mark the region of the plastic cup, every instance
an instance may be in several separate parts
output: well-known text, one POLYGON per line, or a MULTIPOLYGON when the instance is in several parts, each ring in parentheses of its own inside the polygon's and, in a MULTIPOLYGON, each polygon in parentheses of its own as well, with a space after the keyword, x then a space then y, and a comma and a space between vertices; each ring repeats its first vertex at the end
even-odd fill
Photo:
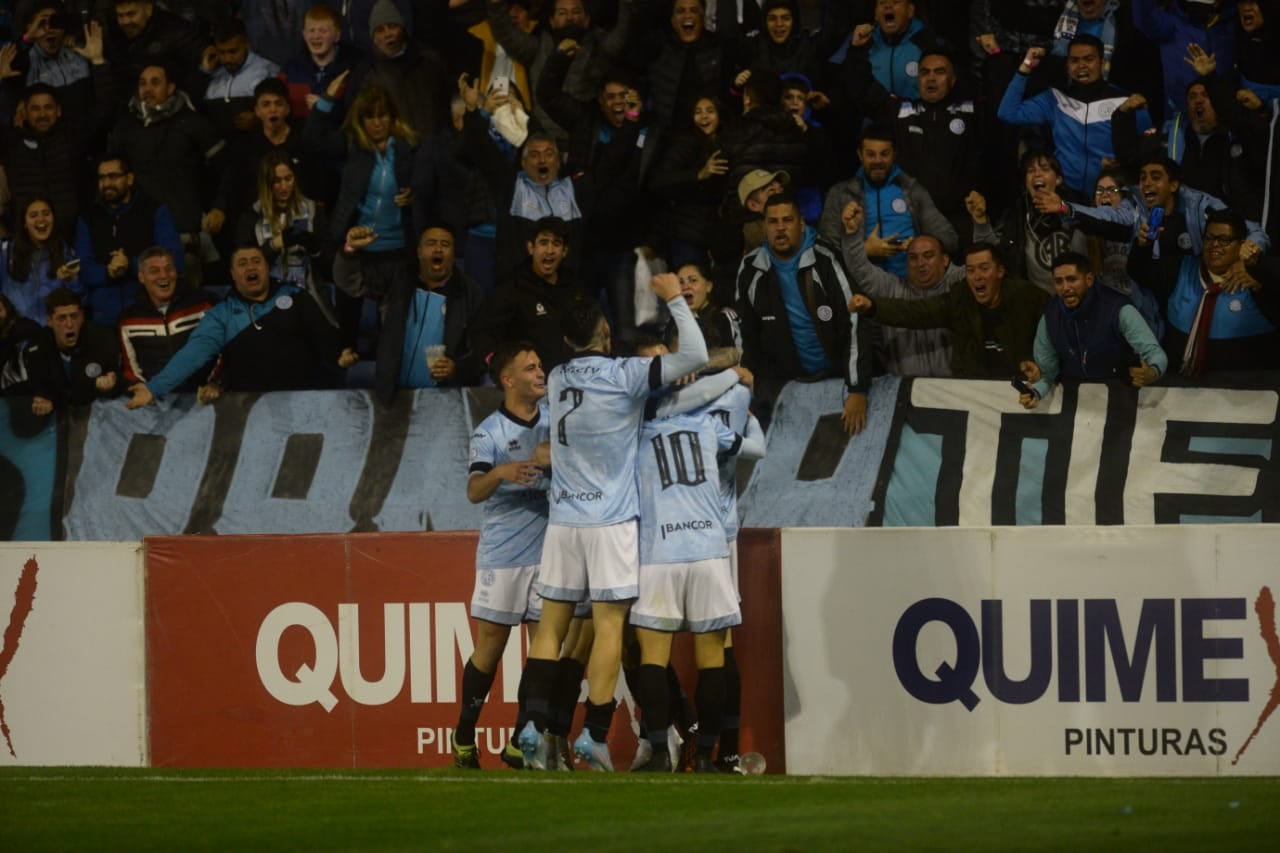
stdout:
POLYGON ((739 771, 745 775, 760 775, 764 773, 766 769, 766 761, 763 755, 758 752, 748 752, 741 755, 739 761, 739 771))
POLYGON ((434 363, 445 356, 445 345, 431 345, 424 348, 426 363, 429 370, 433 367, 434 363))

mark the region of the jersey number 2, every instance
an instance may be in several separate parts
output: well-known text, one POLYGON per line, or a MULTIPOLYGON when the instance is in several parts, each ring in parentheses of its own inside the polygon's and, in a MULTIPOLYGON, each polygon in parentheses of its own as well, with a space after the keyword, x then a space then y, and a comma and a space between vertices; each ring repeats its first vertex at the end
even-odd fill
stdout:
POLYGON ((565 388, 560 391, 559 402, 563 403, 572 397, 572 404, 569 410, 562 415, 557 424, 557 437, 560 444, 567 447, 569 443, 566 431, 566 419, 582 405, 584 394, 583 389, 573 388, 565 388))

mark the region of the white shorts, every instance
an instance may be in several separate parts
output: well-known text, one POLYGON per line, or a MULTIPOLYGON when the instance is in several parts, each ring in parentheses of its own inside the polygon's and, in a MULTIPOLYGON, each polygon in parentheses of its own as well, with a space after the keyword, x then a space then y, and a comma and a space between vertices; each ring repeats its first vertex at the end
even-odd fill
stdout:
POLYGON ((627 601, 636 598, 638 590, 638 523, 633 519, 619 524, 602 527, 577 527, 549 524, 546 530, 538 579, 535 586, 541 596, 547 600, 579 602, 588 597, 593 601, 627 601))
POLYGON ((534 588, 538 573, 538 565, 501 569, 478 569, 469 611, 472 618, 499 624, 512 626, 540 620, 542 600, 534 588))
POLYGON ((640 596, 631 609, 630 622, 636 626, 664 632, 686 630, 696 633, 707 633, 741 625, 741 615, 731 577, 728 557, 686 563, 648 564, 641 567, 640 596))

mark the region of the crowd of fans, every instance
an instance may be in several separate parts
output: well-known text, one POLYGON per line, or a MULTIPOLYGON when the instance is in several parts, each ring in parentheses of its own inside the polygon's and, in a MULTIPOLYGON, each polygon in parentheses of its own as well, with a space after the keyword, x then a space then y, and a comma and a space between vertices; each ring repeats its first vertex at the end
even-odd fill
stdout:
POLYGON ((1169 374, 1280 368, 1280 257, 1270 248, 1280 233, 1280 3, 1266 0, 333 0, 20 0, 0 4, 0 143, 6 238, 0 249, 0 391, 31 398, 36 414, 123 394, 132 408, 174 391, 196 391, 205 403, 226 391, 304 389, 367 383, 386 402, 400 389, 481 384, 488 358, 504 340, 532 340, 547 370, 569 357, 559 321, 577 299, 602 300, 619 350, 672 330, 644 281, 665 268, 677 273, 717 366, 748 366, 765 401, 789 380, 844 379, 846 430, 861 429, 872 374, 1016 378, 1022 404, 1035 407, 1059 376, 1152 383, 1169 374))

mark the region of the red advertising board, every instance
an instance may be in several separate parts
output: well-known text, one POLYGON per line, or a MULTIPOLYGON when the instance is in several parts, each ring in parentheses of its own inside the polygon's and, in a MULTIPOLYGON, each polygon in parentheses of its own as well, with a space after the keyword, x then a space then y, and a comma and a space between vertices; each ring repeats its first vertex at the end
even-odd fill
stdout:
MULTIPOLYGON (((448 737, 457 717, 461 673, 474 639, 466 611, 473 587, 475 532, 227 537, 159 537, 146 540, 146 617, 151 764, 172 767, 429 768, 449 765, 448 737)), ((743 748, 764 752, 772 771, 783 769, 779 547, 777 531, 743 531, 740 549, 745 624, 735 638, 743 677, 743 748)), ((493 755, 503 747, 515 717, 515 699, 523 648, 513 648, 500 666, 477 737, 488 767, 501 766, 493 755)), ((620 765, 635 752, 631 704, 624 701, 614 721, 613 752, 620 765)))

